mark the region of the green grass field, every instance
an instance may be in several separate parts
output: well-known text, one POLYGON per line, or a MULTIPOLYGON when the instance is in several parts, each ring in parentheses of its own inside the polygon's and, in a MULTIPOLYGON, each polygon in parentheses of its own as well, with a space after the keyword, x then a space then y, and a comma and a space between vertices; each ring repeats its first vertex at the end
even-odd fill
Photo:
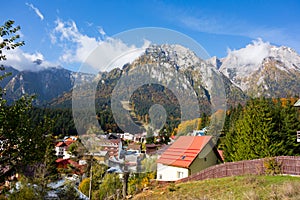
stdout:
POLYGON ((157 187, 152 190, 146 191, 135 196, 134 199, 157 199, 176 200, 180 199, 187 200, 192 200, 196 199, 205 200, 234 200, 238 199, 247 200, 258 200, 262 199, 271 200, 271 199, 278 200, 300 200, 300 177, 282 176, 248 176, 234 177, 230 177, 218 179, 213 179, 201 181, 196 181, 187 183, 173 184, 162 187, 157 187))

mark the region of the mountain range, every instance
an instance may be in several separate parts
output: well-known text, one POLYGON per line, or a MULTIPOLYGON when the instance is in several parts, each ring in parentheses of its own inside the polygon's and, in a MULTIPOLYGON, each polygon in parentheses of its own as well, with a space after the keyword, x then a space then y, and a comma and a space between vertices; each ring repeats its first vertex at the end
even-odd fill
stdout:
POLYGON ((282 97, 295 96, 299 95, 300 87, 300 57, 295 50, 284 46, 279 47, 268 44, 270 43, 265 43, 259 40, 239 50, 229 52, 227 57, 219 60, 219 71, 227 77, 236 85, 244 91, 248 95, 252 97, 258 97, 262 96, 269 97, 282 97))
POLYGON ((94 75, 82 73, 76 73, 63 68, 55 67, 48 68, 38 71, 19 71, 15 69, 11 66, 5 66, 5 71, 0 71, 0 75, 7 73, 11 73, 11 75, 5 78, 0 82, 0 86, 6 89, 6 98, 9 104, 10 103, 19 98, 24 94, 35 95, 37 96, 35 103, 37 105, 44 105, 54 99, 71 90, 74 84, 75 79, 85 81, 92 80, 94 77, 94 75))
MULTIPOLYGON (((229 51, 227 57, 223 58, 212 57, 211 59, 205 61, 197 57, 195 53, 186 48, 179 45, 150 45, 142 55, 134 61, 110 72, 102 72, 97 75, 101 77, 101 83, 98 87, 98 97, 104 98, 108 99, 114 87, 123 74, 128 73, 133 70, 144 70, 145 63, 156 63, 165 67, 165 70, 161 70, 150 72, 155 76, 168 80, 172 80, 172 74, 164 73, 172 68, 187 78, 188 84, 192 86, 196 93, 199 101, 210 102, 209 85, 204 79, 203 74, 205 70, 204 66, 213 68, 213 72, 218 74, 223 80, 226 93, 227 103, 230 105, 243 101, 249 97, 258 97, 263 96, 277 98, 299 95, 300 87, 300 56, 291 48, 282 46, 278 47, 258 40, 241 49, 229 51)), ((75 80, 84 82, 95 80, 96 75, 84 73, 76 73, 60 67, 54 68, 48 68, 38 71, 19 71, 10 66, 6 66, 6 72, 10 72, 13 74, 0 82, 0 86, 6 89, 6 99, 11 102, 24 94, 37 94, 36 105, 43 105, 50 102, 54 106, 65 105, 70 106, 71 98, 71 93, 75 80)), ((161 95, 171 93, 165 89, 162 92, 161 88, 157 91, 161 95)), ((148 85, 142 88, 148 92, 151 90, 148 85)), ((146 99, 143 97, 138 97, 134 94, 136 99, 146 99)), ((153 94, 146 94, 152 96, 156 96, 153 94)))

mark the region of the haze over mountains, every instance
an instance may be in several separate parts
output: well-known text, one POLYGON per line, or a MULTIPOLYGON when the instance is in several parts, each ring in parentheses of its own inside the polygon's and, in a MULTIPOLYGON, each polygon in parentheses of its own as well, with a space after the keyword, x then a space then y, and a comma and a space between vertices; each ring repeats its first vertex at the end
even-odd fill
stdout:
MULTIPOLYGON (((244 48, 237 50, 229 51, 227 57, 221 59, 213 57, 207 61, 217 74, 218 73, 222 78, 224 83, 228 101, 239 101, 247 96, 256 97, 262 96, 269 97, 280 97, 295 96, 299 95, 300 87, 300 56, 291 48, 283 46, 279 47, 271 45, 258 40, 248 45, 244 48)), ((74 80, 91 81, 95 78, 95 75, 72 72, 63 68, 49 68, 38 71, 19 71, 10 66, 6 66, 6 70, 13 74, 6 78, 1 82, 1 86, 6 88, 7 99, 11 101, 18 98, 25 93, 38 95, 36 104, 41 105, 54 99, 60 97, 59 103, 63 101, 62 96, 67 97, 65 100, 70 100, 70 93, 74 84, 74 80)), ((199 97, 209 100, 209 86, 203 79, 202 74, 204 61, 200 59, 191 51, 179 45, 151 45, 146 52, 131 64, 125 66, 121 69, 100 73, 102 80, 106 85, 106 89, 112 91, 114 85, 124 72, 140 66, 145 60, 150 59, 156 62, 164 62, 166 66, 172 67, 187 77, 190 85, 192 86, 199 97)), ((168 78, 172 79, 172 74, 159 74, 159 71, 156 77, 161 76, 166 79, 168 78)))

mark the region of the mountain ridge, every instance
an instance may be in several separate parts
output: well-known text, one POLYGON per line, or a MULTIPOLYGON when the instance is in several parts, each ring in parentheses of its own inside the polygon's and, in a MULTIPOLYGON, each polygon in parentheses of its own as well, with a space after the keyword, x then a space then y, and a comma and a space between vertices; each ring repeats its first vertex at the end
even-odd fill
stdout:
POLYGON ((300 81, 300 56, 296 51, 288 47, 282 46, 278 47, 262 41, 258 40, 241 49, 232 51, 228 53, 228 56, 222 59, 222 64, 219 70, 235 84, 239 87, 248 95, 252 97, 260 97, 260 96, 277 98, 278 97, 296 96, 299 95, 298 91, 300 91, 300 86, 296 86, 300 81))
POLYGON ((38 71, 28 71, 30 70, 19 71, 10 66, 4 66, 6 70, 0 72, 0 74, 8 73, 12 73, 11 75, 5 78, 0 82, 0 86, 6 90, 6 98, 8 103, 12 103, 14 100, 19 99, 22 95, 26 94, 33 95, 38 95, 34 103, 40 106, 46 104, 53 99, 56 98, 66 92, 69 92, 72 88, 74 84, 75 79, 90 80, 95 77, 93 75, 81 73, 76 73, 66 69, 62 68, 54 68, 54 67, 42 69, 38 71))
MULTIPOLYGON (((215 67, 220 73, 226 83, 226 93, 231 93, 232 88, 243 91, 245 96, 256 97, 262 96, 269 97, 280 97, 295 96, 299 95, 300 87, 296 85, 300 80, 300 57, 295 50, 284 46, 278 47, 262 41, 258 40, 241 49, 230 51, 225 58, 219 58, 215 56, 205 61, 215 67)), ((13 74, 5 79, 0 83, 0 86, 6 88, 6 96, 10 102, 18 98, 24 93, 33 94, 38 94, 37 106, 53 101, 57 98, 62 98, 69 95, 63 94, 71 92, 75 79, 80 83, 95 80, 96 75, 84 73, 78 73, 62 68, 44 68, 38 71, 19 71, 10 66, 6 66, 8 72, 13 74)), ((179 45, 170 45, 164 44, 162 45, 151 45, 146 49, 144 54, 131 63, 125 64, 121 70, 117 73, 122 73, 132 69, 136 62, 146 62, 140 60, 148 56, 148 61, 160 63, 165 63, 166 67, 173 67, 178 71, 180 71, 186 75, 192 86, 198 84, 195 91, 202 87, 207 90, 207 83, 200 80, 203 73, 203 68, 197 66, 197 62, 200 62, 195 53, 186 48, 179 45)), ((116 70, 109 72, 101 72, 96 76, 103 76, 103 81, 107 84, 114 81, 109 79, 116 79, 112 72, 116 70)), ((208 92, 204 90, 198 93, 202 95, 208 92)), ((163 75, 158 73, 157 76, 163 75)))

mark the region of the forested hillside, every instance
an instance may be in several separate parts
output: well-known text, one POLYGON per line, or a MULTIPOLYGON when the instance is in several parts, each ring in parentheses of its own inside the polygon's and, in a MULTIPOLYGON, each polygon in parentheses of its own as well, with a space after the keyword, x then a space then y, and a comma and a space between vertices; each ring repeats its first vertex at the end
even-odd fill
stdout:
POLYGON ((300 129, 299 111, 293 105, 296 99, 272 99, 260 98, 258 99, 253 99, 247 102, 246 107, 239 106, 228 111, 227 118, 224 128, 224 132, 225 136, 222 140, 221 145, 223 147, 226 161, 232 161, 247 160, 266 157, 270 157, 280 155, 300 155, 300 143, 297 143, 296 138, 296 131, 300 129))

